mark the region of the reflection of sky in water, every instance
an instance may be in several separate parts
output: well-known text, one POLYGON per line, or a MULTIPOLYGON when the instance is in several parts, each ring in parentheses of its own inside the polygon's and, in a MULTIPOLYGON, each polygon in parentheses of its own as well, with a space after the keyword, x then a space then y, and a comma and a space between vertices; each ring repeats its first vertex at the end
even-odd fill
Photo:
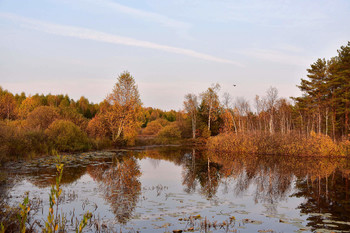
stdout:
POLYGON ((143 186, 155 186, 161 183, 163 185, 172 186, 180 184, 181 187, 176 188, 182 188, 181 181, 182 177, 181 175, 182 167, 174 165, 174 163, 167 161, 163 161, 155 159, 148 158, 139 161, 140 166, 142 174, 141 178, 141 182, 143 186))
POLYGON ((144 188, 148 188, 156 186, 160 184, 167 187, 158 197, 156 189, 144 192, 147 201, 142 202, 136 212, 141 213, 141 218, 155 218, 160 217, 164 219, 163 223, 170 222, 174 222, 174 218, 181 218, 199 214, 204 217, 205 216, 212 221, 217 220, 218 222, 227 220, 230 216, 234 216, 238 219, 248 219, 263 221, 261 225, 249 224, 236 228, 243 232, 251 232, 272 229, 276 231, 292 231, 300 229, 290 224, 279 223, 280 218, 294 219, 299 218, 305 220, 305 217, 300 217, 299 211, 294 208, 304 200, 299 198, 289 198, 278 204, 255 204, 253 197, 256 188, 252 185, 242 194, 237 197, 234 194, 235 179, 225 179, 220 186, 213 200, 209 201, 206 198, 199 194, 198 190, 192 194, 185 193, 182 183, 182 167, 174 165, 173 163, 166 161, 161 161, 158 167, 153 167, 154 159, 145 159, 140 162, 142 172, 141 181, 144 188), (222 185, 226 180, 226 186, 222 185), (265 217, 267 215, 272 217, 265 217))
MULTIPOLYGON (((240 192, 236 190, 238 179, 221 177, 217 191, 213 198, 209 200, 202 194, 198 182, 194 193, 186 193, 183 183, 185 165, 176 165, 170 161, 148 158, 136 159, 142 174, 139 179, 141 183, 141 192, 131 218, 125 225, 119 225, 113 213, 111 201, 107 200, 102 190, 104 182, 103 177, 100 181, 87 172, 72 183, 62 185, 65 198, 60 207, 67 215, 68 220, 73 216, 81 219, 83 213, 88 210, 94 214, 94 220, 101 225, 112 226, 116 230, 122 229, 124 233, 132 229, 144 232, 163 232, 178 229, 186 229, 190 227, 187 222, 177 220, 192 215, 201 215, 211 221, 226 221, 233 215, 237 220, 235 227, 240 232, 254 232, 271 229, 277 232, 291 232, 306 226, 308 215, 301 215, 297 207, 303 202, 305 198, 290 197, 294 192, 295 177, 292 183, 293 188, 287 191, 283 199, 273 202, 259 199, 255 200, 257 195, 266 195, 257 190, 257 181, 251 182, 246 190, 240 192), (248 223, 242 223, 243 218, 262 222, 248 223)), ((32 184, 30 180, 23 179, 8 191, 11 195, 9 202, 11 204, 19 203, 22 199, 24 192, 30 190, 30 199, 42 198, 44 205, 48 205, 49 187, 40 188, 32 184)), ((37 219, 44 219, 47 213, 48 207, 44 206, 44 211, 39 211, 36 216, 37 219)), ((110 161, 105 169, 111 165, 110 161)), ((123 203, 114 203, 118 205, 123 205, 123 203)), ((90 233, 95 231, 91 228, 90 233)))

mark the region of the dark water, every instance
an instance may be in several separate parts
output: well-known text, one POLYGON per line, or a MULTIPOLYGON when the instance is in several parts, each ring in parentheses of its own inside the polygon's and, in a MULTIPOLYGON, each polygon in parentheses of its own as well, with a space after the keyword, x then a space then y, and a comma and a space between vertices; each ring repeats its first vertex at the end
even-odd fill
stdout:
MULTIPOLYGON (((173 230, 193 230, 197 232, 335 232, 350 232, 350 160, 343 158, 297 158, 278 156, 265 156, 213 154, 198 149, 174 147, 162 147, 140 150, 109 152, 92 152, 67 157, 64 168, 62 198, 60 202, 60 210, 66 214, 69 229, 74 229, 74 225, 69 225, 76 218, 80 219, 83 213, 90 211, 93 215, 86 232, 104 231, 141 232, 173 232, 173 230)), ((7 164, 5 171, 8 177, 7 183, 0 186, 1 201, 9 205, 18 205, 23 199, 24 192, 29 191, 29 198, 34 202, 32 213, 36 212, 32 219, 42 223, 48 211, 50 185, 55 181, 56 170, 52 159, 38 159, 27 162, 7 164)))

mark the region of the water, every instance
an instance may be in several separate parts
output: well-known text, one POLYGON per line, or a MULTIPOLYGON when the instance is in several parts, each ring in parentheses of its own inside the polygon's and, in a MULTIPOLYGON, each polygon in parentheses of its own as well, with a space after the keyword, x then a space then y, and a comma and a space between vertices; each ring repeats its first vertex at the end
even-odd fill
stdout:
MULTIPOLYGON (((74 230, 75 218, 80 219, 87 210, 94 214, 85 232, 106 231, 139 232, 172 232, 176 230, 203 232, 314 232, 350 232, 350 189, 349 185, 350 163, 348 159, 269 156, 210 154, 204 150, 176 147, 161 147, 157 148, 111 152, 92 152, 67 156, 65 163, 62 184, 63 193, 60 202, 60 210, 66 214, 67 230, 74 230)), ((17 205, 22 201, 25 192, 29 191, 29 197, 33 203, 33 220, 42 224, 48 210, 50 186, 55 180, 55 166, 52 159, 47 158, 18 163, 14 162, 7 164, 5 171, 8 175, 8 183, 1 185, 1 201, 9 205, 17 205)))

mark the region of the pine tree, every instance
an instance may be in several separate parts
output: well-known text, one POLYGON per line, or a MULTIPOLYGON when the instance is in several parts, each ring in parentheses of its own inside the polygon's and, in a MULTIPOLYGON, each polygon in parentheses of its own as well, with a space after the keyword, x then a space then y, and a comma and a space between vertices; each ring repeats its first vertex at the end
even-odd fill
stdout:
POLYGON ((315 63, 311 64, 311 68, 307 69, 308 74, 307 75, 308 79, 301 79, 301 85, 298 86, 303 93, 304 91, 304 97, 309 99, 308 112, 317 115, 317 123, 318 133, 322 133, 322 113, 325 106, 325 102, 327 95, 327 86, 326 84, 328 76, 327 75, 327 63, 325 59, 318 59, 315 63))

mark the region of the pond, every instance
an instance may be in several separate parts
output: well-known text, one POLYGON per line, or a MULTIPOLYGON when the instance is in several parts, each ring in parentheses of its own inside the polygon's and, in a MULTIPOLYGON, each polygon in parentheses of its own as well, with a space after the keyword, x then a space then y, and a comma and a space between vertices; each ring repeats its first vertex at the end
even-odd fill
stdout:
MULTIPOLYGON (((184 232, 188 231, 205 232, 350 232, 350 161, 345 158, 330 158, 212 154, 202 149, 174 147, 153 147, 129 150, 91 152, 66 156, 62 184, 63 191, 59 209, 66 214, 67 229, 75 230, 74 220, 82 218, 83 213, 89 211, 93 213, 85 232, 184 232)), ((22 202, 25 192, 29 190, 29 198, 32 203, 32 222, 37 221, 36 228, 39 229, 48 213, 50 185, 55 182, 56 170, 53 158, 42 158, 24 162, 11 162, 6 165, 7 182, 0 186, 0 201, 15 206, 22 202)))

